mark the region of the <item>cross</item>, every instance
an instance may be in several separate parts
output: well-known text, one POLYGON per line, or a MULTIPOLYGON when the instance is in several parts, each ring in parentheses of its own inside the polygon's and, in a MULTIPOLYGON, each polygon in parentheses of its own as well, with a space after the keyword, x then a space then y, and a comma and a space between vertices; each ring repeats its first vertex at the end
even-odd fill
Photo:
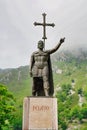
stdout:
POLYGON ((54 27, 56 25, 53 23, 46 23, 46 14, 44 13, 42 14, 43 18, 43 23, 40 23, 34 22, 34 25, 37 26, 38 25, 43 26, 43 35, 42 39, 44 39, 44 45, 45 43, 45 39, 47 39, 46 34, 46 26, 49 26, 54 27))

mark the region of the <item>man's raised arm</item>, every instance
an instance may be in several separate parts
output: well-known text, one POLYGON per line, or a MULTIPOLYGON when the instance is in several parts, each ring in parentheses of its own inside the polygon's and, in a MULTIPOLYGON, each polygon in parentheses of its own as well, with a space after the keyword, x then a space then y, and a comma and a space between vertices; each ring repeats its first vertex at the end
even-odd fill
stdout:
POLYGON ((51 54, 57 51, 63 42, 64 42, 65 38, 66 37, 62 38, 61 38, 59 42, 55 47, 56 48, 54 48, 50 50, 49 51, 50 55, 51 54))

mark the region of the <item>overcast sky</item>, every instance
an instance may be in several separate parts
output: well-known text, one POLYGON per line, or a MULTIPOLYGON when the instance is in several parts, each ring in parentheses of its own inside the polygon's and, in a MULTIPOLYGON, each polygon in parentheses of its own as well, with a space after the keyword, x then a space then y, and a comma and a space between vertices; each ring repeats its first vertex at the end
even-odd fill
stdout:
POLYGON ((46 49, 49 49, 55 46, 58 42, 60 38, 65 37, 66 37, 65 43, 60 47, 60 50, 66 49, 68 48, 69 50, 73 48, 83 47, 81 46, 87 47, 87 0, 0 0, 0 68, 12 68, 27 65, 29 64, 30 57, 33 51, 37 50, 37 42, 42 39, 43 33, 42 27, 40 26, 36 26, 36 27, 32 24, 36 21, 37 22, 41 22, 42 24, 43 20, 42 13, 46 12, 46 19, 47 23, 55 23, 55 27, 54 28, 50 27, 47 27, 46 30, 47 39, 46 42, 46 49))

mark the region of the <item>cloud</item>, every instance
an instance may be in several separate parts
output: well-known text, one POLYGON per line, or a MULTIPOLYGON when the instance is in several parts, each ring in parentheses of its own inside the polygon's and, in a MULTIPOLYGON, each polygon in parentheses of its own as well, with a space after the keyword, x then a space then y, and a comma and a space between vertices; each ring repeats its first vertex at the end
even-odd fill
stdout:
POLYGON ((43 22, 43 20, 42 13, 47 12, 46 21, 50 23, 55 23, 56 26, 54 28, 48 27, 46 29, 46 34, 48 39, 46 41, 46 48, 49 49, 53 47, 54 47, 61 37, 66 37, 65 43, 63 45, 60 49, 64 49, 67 48, 71 49, 73 47, 83 46, 86 47, 87 37, 86 38, 87 30, 87 9, 86 4, 87 6, 87 1, 85 0, 65 0, 43 0, 45 1, 37 0, 14 0, 0 0, 0 58, 1 62, 0 64, 0 68, 17 67, 21 65, 29 64, 29 60, 31 53, 37 49, 37 42, 42 38, 43 34, 43 32, 42 27, 34 27, 33 23, 36 21, 39 22, 43 22))

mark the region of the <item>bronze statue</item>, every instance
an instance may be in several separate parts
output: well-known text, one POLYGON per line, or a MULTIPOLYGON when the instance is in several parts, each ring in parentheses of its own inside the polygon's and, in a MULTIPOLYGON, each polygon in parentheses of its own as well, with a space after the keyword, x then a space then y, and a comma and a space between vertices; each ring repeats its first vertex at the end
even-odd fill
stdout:
POLYGON ((64 42, 65 38, 62 38, 56 46, 55 48, 48 50, 43 50, 44 46, 44 43, 41 39, 38 43, 38 51, 34 52, 31 57, 30 68, 30 76, 33 77, 32 95, 35 96, 53 96, 54 90, 53 81, 52 70, 50 58, 50 54, 51 54, 57 51, 63 42, 64 42))

